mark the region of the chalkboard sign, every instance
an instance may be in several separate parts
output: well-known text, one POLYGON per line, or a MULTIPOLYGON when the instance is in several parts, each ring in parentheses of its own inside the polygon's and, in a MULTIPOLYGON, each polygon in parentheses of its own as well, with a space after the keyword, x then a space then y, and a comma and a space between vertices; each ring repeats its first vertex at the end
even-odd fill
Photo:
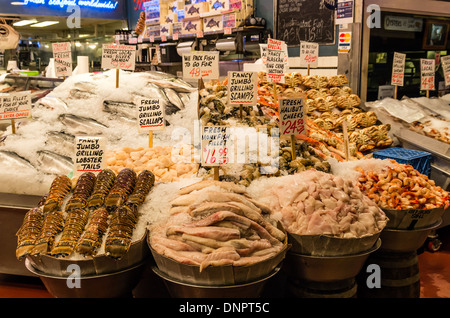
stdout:
POLYGON ((276 39, 285 41, 288 46, 299 46, 301 41, 314 42, 321 44, 334 44, 335 38, 335 11, 327 8, 324 3, 324 0, 275 0, 274 22, 275 36, 276 39))

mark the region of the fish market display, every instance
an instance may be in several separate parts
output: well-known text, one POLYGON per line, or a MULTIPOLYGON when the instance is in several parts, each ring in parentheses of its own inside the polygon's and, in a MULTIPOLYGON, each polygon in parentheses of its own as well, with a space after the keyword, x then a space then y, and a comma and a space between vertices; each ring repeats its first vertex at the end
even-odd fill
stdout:
POLYGON ((366 164, 365 160, 361 161, 355 168, 360 174, 358 177, 359 186, 364 193, 381 207, 383 208, 400 210, 413 209, 432 209, 442 207, 445 209, 449 206, 449 193, 444 190, 440 187, 435 185, 435 182, 419 172, 410 165, 406 164, 402 164, 390 159, 373 159, 366 164), (377 166, 378 164, 378 168, 370 169, 377 166))
POLYGON ((145 201, 148 194, 152 188, 155 180, 153 173, 149 171, 142 171, 138 176, 132 169, 123 169, 117 176, 110 170, 104 169, 96 175, 91 172, 86 172, 79 176, 72 192, 70 186, 72 181, 66 176, 58 176, 54 180, 47 196, 43 198, 37 207, 28 211, 20 228, 17 232, 18 242, 16 252, 17 259, 21 259, 29 254, 34 255, 48 254, 57 257, 67 257, 75 254, 87 256, 94 256, 102 253, 114 258, 120 258, 126 254, 130 247, 131 243, 137 239, 141 239, 146 230, 145 218, 141 223, 139 209, 145 201))
POLYGON ((194 161, 194 147, 187 145, 178 149, 179 148, 172 146, 158 146, 150 148, 139 147, 135 148, 126 147, 114 150, 108 150, 105 154, 106 163, 107 167, 116 173, 125 168, 133 169, 138 174, 145 170, 151 171, 155 176, 155 181, 160 182, 170 182, 185 178, 191 177, 197 173, 199 164, 194 161))
POLYGON ((205 180, 181 188, 174 200, 171 201, 171 216, 165 221, 154 224, 150 229, 150 243, 153 250, 158 253, 183 264, 197 265, 201 271, 210 266, 232 265, 237 266, 246 266, 255 264, 273 257, 282 251, 285 247, 285 233, 277 227, 269 217, 267 207, 252 199, 246 193, 245 187, 229 182, 222 182, 210 180, 205 180))
POLYGON ((275 178, 268 178, 255 180, 248 189, 249 194, 270 208, 272 218, 280 220, 288 232, 300 235, 330 235, 343 238, 357 238, 378 233, 386 226, 388 220, 384 212, 370 199, 362 192, 356 183, 349 179, 345 179, 331 174, 313 170, 309 170, 292 175, 275 178))
MULTIPOLYGON (((75 151, 74 142, 76 136, 100 136, 106 138, 106 149, 115 149, 148 147, 148 134, 139 133, 138 116, 136 104, 140 98, 159 98, 165 110, 166 125, 164 129, 155 133, 153 139, 153 146, 164 146, 172 144, 172 132, 176 129, 184 134, 193 136, 194 120, 198 118, 197 107, 198 96, 197 89, 175 76, 160 72, 134 72, 119 71, 120 85, 116 89, 115 70, 98 73, 90 73, 75 75, 68 78, 47 95, 33 103, 32 118, 16 120, 16 133, 12 134, 10 126, 0 139, 0 161, 4 168, 0 173, 0 192, 36 195, 43 195, 56 175, 66 175, 73 171, 75 151), (15 181, 8 184, 8 180, 15 181)), ((114 170, 116 174, 120 168, 114 170)))

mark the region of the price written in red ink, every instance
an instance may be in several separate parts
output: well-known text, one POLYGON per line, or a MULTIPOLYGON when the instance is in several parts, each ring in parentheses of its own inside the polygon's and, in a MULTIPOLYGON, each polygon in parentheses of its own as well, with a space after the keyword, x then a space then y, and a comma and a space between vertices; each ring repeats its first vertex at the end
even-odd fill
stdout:
POLYGON ((228 152, 228 148, 204 148, 203 151, 203 164, 206 165, 222 165, 227 164, 229 163, 228 152))
POLYGON ((280 131, 281 135, 291 135, 306 134, 305 119, 305 104, 303 98, 279 98, 280 122, 280 131))

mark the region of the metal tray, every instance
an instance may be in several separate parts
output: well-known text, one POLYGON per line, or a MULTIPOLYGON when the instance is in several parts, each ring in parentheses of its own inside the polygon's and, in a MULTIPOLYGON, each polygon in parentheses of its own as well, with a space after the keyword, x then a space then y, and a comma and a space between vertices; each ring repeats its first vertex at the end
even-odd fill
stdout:
POLYGON ((71 275, 72 271, 68 272, 67 270, 68 266, 74 264, 80 266, 80 273, 82 277, 87 277, 97 275, 107 274, 117 272, 123 270, 141 262, 149 255, 149 250, 146 243, 147 231, 146 231, 144 236, 139 240, 132 243, 128 252, 121 259, 114 259, 104 254, 86 258, 82 260, 76 259, 56 257, 49 255, 38 255, 34 256, 28 255, 27 259, 34 268, 39 271, 48 275, 59 277, 67 277, 71 275))
POLYGON ((355 254, 366 251, 373 247, 379 237, 381 232, 371 235, 364 236, 359 238, 344 238, 327 235, 301 235, 290 233, 288 231, 288 242, 292 245, 290 252, 313 256, 340 256, 344 255, 355 254))
POLYGON ((386 229, 398 229, 409 230, 418 229, 429 226, 434 224, 440 220, 444 213, 444 207, 439 208, 424 210, 410 209, 406 210, 382 209, 385 213, 389 220, 386 226, 386 229))

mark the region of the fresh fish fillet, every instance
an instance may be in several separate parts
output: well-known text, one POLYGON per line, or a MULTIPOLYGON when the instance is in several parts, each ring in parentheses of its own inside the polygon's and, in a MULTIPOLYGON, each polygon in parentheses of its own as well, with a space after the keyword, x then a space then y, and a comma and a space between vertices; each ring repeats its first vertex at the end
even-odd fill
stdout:
POLYGON ((226 228, 218 226, 194 227, 190 227, 178 225, 174 225, 168 227, 166 234, 167 236, 175 234, 187 234, 196 236, 204 238, 207 238, 219 241, 225 241, 235 239, 240 239, 240 232, 236 229, 226 228))
POLYGON ((240 202, 250 207, 250 208, 257 209, 255 205, 243 196, 235 193, 231 193, 215 191, 206 189, 202 189, 204 190, 192 192, 188 194, 179 196, 171 202, 173 206, 191 206, 205 201, 214 202, 224 202, 235 201, 240 202))
POLYGON ((205 180, 198 182, 188 186, 186 186, 180 189, 178 193, 179 195, 183 195, 188 194, 196 190, 200 190, 210 186, 217 186, 235 193, 241 193, 239 194, 245 193, 246 189, 244 186, 235 184, 236 183, 230 182, 225 182, 214 180, 205 180))

